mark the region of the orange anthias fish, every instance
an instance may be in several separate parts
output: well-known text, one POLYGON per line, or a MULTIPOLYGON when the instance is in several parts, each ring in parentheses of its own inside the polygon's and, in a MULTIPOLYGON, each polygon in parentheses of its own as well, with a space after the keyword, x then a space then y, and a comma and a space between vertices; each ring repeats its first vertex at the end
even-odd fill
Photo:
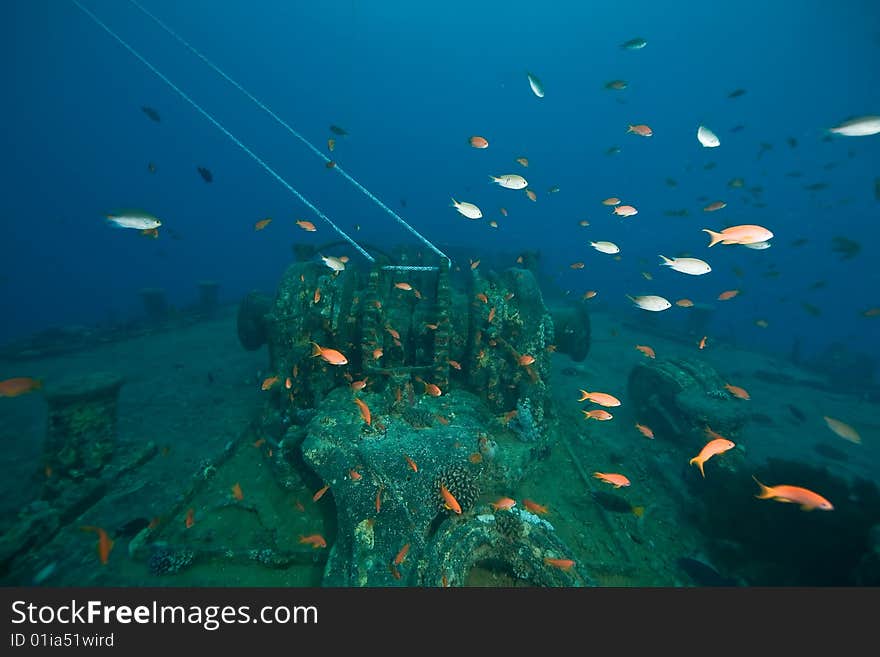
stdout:
POLYGON ((418 467, 416 463, 408 456, 404 454, 404 459, 405 459, 408 465, 414 472, 418 472, 418 467))
POLYGON ((102 565, 107 565, 109 559, 109 555, 114 545, 114 541, 110 538, 104 529, 93 526, 83 526, 79 528, 83 531, 95 531, 98 535, 97 551, 102 565))
POLYGON ((187 529, 192 527, 195 523, 194 514, 194 508, 188 508, 185 518, 185 526, 187 529))
POLYGON ((572 263, 568 266, 572 269, 583 269, 585 266, 585 262, 584 264, 581 260, 576 262, 572 263))
POLYGON ((721 293, 716 299, 720 301, 725 301, 731 299, 735 297, 739 294, 739 290, 735 289, 733 290, 728 290, 721 293))
POLYGON ((512 498, 506 497, 501 497, 496 502, 490 503, 491 507, 496 510, 508 510, 514 507, 516 503, 512 498))
POLYGON ((496 313, 496 309, 494 305, 490 310, 487 319, 488 323, 490 323, 494 320, 496 313))
POLYGON ((654 350, 650 346, 642 345, 636 345, 635 348, 641 352, 647 357, 654 359, 656 356, 654 350))
POLYGON ((653 135, 653 131, 648 125, 642 124, 637 124, 635 125, 629 125, 628 128, 627 133, 634 133, 640 136, 649 137, 653 135))
POLYGON ((371 413, 369 408, 367 404, 359 398, 355 398, 354 401, 358 407, 361 415, 363 419, 366 424, 371 426, 371 413))
POLYGON ((780 502, 793 503, 799 504, 801 509, 805 511, 810 511, 816 509, 829 511, 834 509, 833 505, 827 499, 816 493, 805 488, 789 485, 767 486, 763 485, 753 474, 753 478, 760 487, 760 493, 755 496, 759 499, 773 499, 780 502))
POLYGON ((844 439, 857 444, 861 444, 861 438, 857 431, 851 426, 839 420, 824 415, 823 418, 829 428, 833 432, 840 437, 844 439))
POLYGON ((317 502, 326 492, 331 485, 327 484, 314 493, 313 497, 313 501, 317 502))
POLYGON ((620 199, 616 197, 610 197, 603 200, 601 204, 608 206, 613 206, 617 205, 621 203, 620 199))
POLYGON ((652 430, 648 427, 639 423, 636 423, 635 426, 640 433, 647 438, 654 439, 654 434, 652 430))
POLYGON ((296 223, 300 228, 308 232, 315 232, 317 227, 311 222, 303 220, 297 220, 296 223))
POLYGON ((317 287, 314 292, 313 297, 313 303, 316 304, 321 300, 321 292, 319 287, 317 287))
POLYGON ((483 149, 488 148, 489 144, 488 140, 481 136, 476 135, 470 137, 468 141, 471 146, 478 149, 483 149))
POLYGON ((740 399, 746 400, 750 400, 750 396, 748 392, 742 387, 736 386, 729 384, 725 384, 724 387, 734 396, 740 399))
POLYGON ((452 511, 457 514, 461 514, 462 510, 459 503, 446 487, 447 486, 441 484, 440 492, 444 502, 444 508, 452 511))
POLYGON ((621 474, 594 472, 593 477, 601 480, 614 486, 614 488, 627 487, 631 485, 630 480, 625 476, 621 474))
POLYGON ((320 356, 325 361, 332 365, 344 365, 348 363, 347 358, 340 352, 336 350, 322 347, 315 342, 311 342, 313 349, 312 357, 320 356))
POLYGON ((350 385, 352 390, 357 391, 364 389, 368 383, 368 379, 364 377, 364 379, 356 381, 352 381, 350 385))
POLYGON ((326 548, 327 546, 325 539, 319 534, 315 534, 307 536, 299 536, 299 543, 303 544, 307 544, 311 545, 313 549, 326 548))
POLYGON ((351 469, 350 468, 349 473, 350 478, 354 481, 358 481, 362 479, 362 475, 355 469, 351 469))
POLYGON ((594 419, 600 421, 605 421, 610 420, 614 417, 612 414, 602 409, 597 409, 588 411, 584 410, 581 411, 584 415, 586 419, 594 419))
POLYGON ((28 377, 15 377, 0 382, 0 397, 16 397, 41 388, 43 383, 39 380, 28 377))
POLYGON ((676 301, 675 304, 680 307, 693 307, 694 305, 693 301, 690 300, 690 299, 684 298, 676 301))
POLYGON ((707 341, 707 336, 703 336, 698 345, 698 348, 701 350, 705 348, 707 341))
POLYGON ((522 354, 518 359, 518 364, 522 366, 527 366, 532 364, 535 362, 535 358, 529 354, 522 354))
POLYGON ((279 380, 279 376, 272 376, 274 377, 269 377, 264 380, 261 385, 261 390, 266 391, 272 388, 279 380))
POLYGON ((704 463, 712 457, 725 452, 735 447, 735 443, 723 437, 719 437, 710 441, 705 445, 697 456, 689 460, 689 465, 696 464, 699 468, 702 476, 705 478, 704 463))
POLYGON ((448 364, 452 367, 457 370, 461 370, 462 368, 460 364, 456 361, 452 360, 448 360, 448 364))
POLYGON ((488 303, 488 298, 485 293, 480 292, 475 295, 475 298, 486 304, 488 303))
POLYGON ((240 485, 237 481, 231 488, 232 493, 235 499, 239 501, 243 499, 243 492, 240 485))
POLYGON ((268 218, 257 221, 253 227, 255 231, 260 231, 264 229, 272 220, 271 218, 268 218))
POLYGON ((620 406, 621 402, 615 397, 609 394, 600 392, 589 392, 582 389, 580 390, 581 396, 579 402, 587 401, 588 400, 605 407, 613 407, 620 406))
POLYGON ((431 396, 438 397, 442 395, 441 389, 435 384, 427 382, 419 378, 418 380, 425 386, 425 393, 431 396))
POLYGON ((393 565, 401 565, 405 560, 409 550, 411 544, 406 543, 401 549, 396 556, 393 561, 393 565))
POLYGON ((536 514, 541 515, 548 514, 549 512, 548 507, 544 505, 541 505, 529 499, 523 499, 522 502, 523 506, 529 511, 536 514))
POLYGON ((412 284, 410 284, 406 282, 396 282, 394 285, 395 288, 406 291, 410 291, 413 289, 411 285, 412 284))
POLYGON ((376 512, 379 513, 381 509, 382 494, 385 486, 380 486, 377 490, 375 501, 376 512))
POLYGON ((477 260, 470 260, 470 270, 474 270, 479 267, 480 261, 481 263, 480 259, 475 259, 477 260))
POLYGON ((571 569, 575 563, 575 561, 570 559, 552 558, 548 558, 550 557, 544 559, 545 564, 558 568, 564 571, 567 571, 571 569))

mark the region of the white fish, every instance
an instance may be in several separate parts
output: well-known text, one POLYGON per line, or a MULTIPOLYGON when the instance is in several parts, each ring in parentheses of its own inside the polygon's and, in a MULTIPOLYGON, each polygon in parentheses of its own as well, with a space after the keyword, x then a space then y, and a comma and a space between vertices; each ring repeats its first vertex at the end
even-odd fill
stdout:
POLYGON ((829 129, 829 132, 846 136, 868 136, 880 133, 880 116, 862 116, 845 121, 838 125, 829 129))
POLYGON ((459 203, 452 197, 452 204, 460 214, 470 219, 479 219, 483 216, 481 210, 474 204, 466 202, 459 203))
POLYGON ((498 177, 490 175, 490 179, 502 187, 509 189, 517 190, 526 188, 528 186, 528 182, 521 176, 517 174, 504 174, 498 177))
POLYGON ((345 269, 345 263, 338 258, 333 256, 324 257, 326 256, 320 256, 325 265, 333 270, 337 272, 345 269))
POLYGON ((697 137, 702 146, 705 147, 711 148, 720 146, 720 141, 713 131, 703 125, 699 125, 697 132, 697 137))
POLYGON ((534 94, 539 98, 543 98, 545 94, 542 83, 540 81, 537 77, 530 73, 527 73, 529 84, 534 94))
POLYGON ((637 307, 649 311, 657 312, 665 310, 671 307, 671 303, 666 299, 660 296, 652 295, 648 295, 636 296, 626 295, 637 307))
POLYGON ((674 270, 685 274, 694 275, 702 275, 710 272, 711 268, 709 264, 700 259, 687 257, 670 259, 662 254, 658 256, 664 261, 663 264, 670 267, 674 270))
POLYGON ((161 226, 162 222, 156 217, 146 212, 139 210, 127 210, 114 214, 109 214, 105 216, 110 222, 119 227, 141 230, 152 230, 161 226))
POLYGON ((758 242, 741 245, 751 249, 760 250, 767 249, 771 247, 771 243, 768 241, 762 241, 758 242))
POLYGON ((607 241, 600 241, 592 242, 591 240, 590 245, 598 251, 608 254, 616 254, 620 251, 619 247, 615 244, 611 242, 607 241))

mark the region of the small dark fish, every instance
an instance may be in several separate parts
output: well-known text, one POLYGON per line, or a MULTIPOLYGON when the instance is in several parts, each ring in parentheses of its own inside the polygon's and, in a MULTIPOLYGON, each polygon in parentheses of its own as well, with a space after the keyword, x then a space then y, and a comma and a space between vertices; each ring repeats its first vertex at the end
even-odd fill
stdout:
POLYGON ((830 162, 823 165, 823 170, 828 171, 830 171, 837 167, 837 163, 835 162, 830 162))
POLYGON ((207 376, 208 382, 212 384, 215 382, 215 379, 212 373, 208 371, 207 376))
POLYGON ((874 185, 874 191, 875 199, 879 201, 880 201, 880 178, 875 178, 874 185))
POLYGON ((197 170, 206 183, 211 183, 213 179, 213 175, 212 175, 211 171, 204 167, 197 167, 197 170))
POLYGON ((331 132, 339 136, 347 136, 349 133, 344 129, 336 125, 330 125, 329 128, 331 132))
POLYGON ((788 144, 791 148, 796 148, 798 144, 798 143, 795 137, 790 137, 786 139, 786 140, 788 144))
POLYGON ((689 215, 688 209, 680 209, 676 210, 668 210, 664 211, 664 216, 681 217, 685 217, 689 215))
POLYGON ((561 370, 562 374, 566 376, 577 376, 579 373, 577 369, 573 367, 566 367, 561 370))
POLYGON ((149 161, 148 166, 148 171, 152 174, 154 174, 157 170, 155 163, 149 161))
POLYGON ((665 180, 665 184, 670 187, 676 187, 678 184, 676 180, 672 178, 667 177, 665 180))
POLYGON ((738 177, 732 179, 728 181, 727 185, 732 188, 740 188, 744 187, 745 183, 743 178, 738 177))
POLYGON ((635 50, 644 48, 647 44, 647 41, 643 38, 637 37, 624 42, 619 46, 623 49, 635 50))
POLYGON ((824 280, 818 280, 811 284, 809 287, 810 290, 814 290, 822 288, 826 285, 826 281, 824 280))
POLYGON ((770 144, 763 141, 760 145, 759 150, 757 154, 756 159, 760 159, 766 151, 772 150, 773 146, 770 144))
POLYGON ((611 146, 606 150, 605 154, 608 155, 613 155, 617 154, 621 152, 621 148, 617 146, 611 146))
POLYGON ((740 88, 738 88, 728 94, 727 97, 732 99, 735 98, 739 97, 745 94, 747 90, 740 88))
POLYGON ((821 316, 822 312, 820 308, 814 305, 807 302, 801 302, 801 306, 806 312, 812 316, 816 317, 821 316))
POLYGON ((739 124, 731 128, 729 132, 734 133, 738 132, 744 129, 745 127, 744 125, 740 124, 739 124))
POLYGON ((401 207, 406 208, 407 206, 407 200, 404 198, 402 198, 401 197, 400 202, 401 207))
POLYGON ((806 238, 799 238, 791 242, 791 246, 798 247, 804 246, 804 245, 808 243, 809 240, 806 238))
POLYGON ((788 177, 793 178, 799 178, 803 176, 802 172, 798 171, 791 171, 784 174, 788 177))
POLYGON ((679 567, 697 584, 701 586, 720 587, 737 586, 738 582, 733 578, 724 577, 712 566, 702 561, 691 558, 679 558, 676 562, 679 567))
POLYGON ((632 513, 632 505, 624 498, 615 494, 603 491, 592 492, 592 498, 601 506, 606 510, 617 513, 632 513))
POLYGON ((151 107, 145 106, 140 107, 144 113, 152 120, 156 122, 160 122, 161 120, 159 113, 155 109, 151 107))
POLYGON ((832 244, 832 251, 840 255, 841 260, 847 260, 857 256, 861 249, 861 245, 857 242, 841 236, 833 237, 832 244))
POLYGON ((625 80, 611 80, 604 85, 606 89, 615 90, 623 90, 627 88, 628 84, 625 80))
POLYGON ((716 162, 712 161, 705 164, 703 167, 704 170, 711 170, 715 168, 716 166, 716 162))
POLYGON ((737 266, 733 266, 731 271, 735 274, 734 275, 740 278, 744 277, 744 272, 741 268, 737 266))
POLYGON ((787 407, 792 416, 800 422, 804 422, 806 419, 806 415, 795 406, 792 404, 787 404, 787 407))
POLYGON ((116 537, 130 537, 135 535, 150 524, 150 520, 146 518, 135 518, 127 522, 117 529, 114 533, 116 537))
POLYGON ((810 184, 804 185, 804 189, 811 191, 819 191, 827 188, 829 184, 822 182, 818 182, 810 184))
POLYGON ((763 274, 763 277, 768 278, 774 279, 779 277, 781 272, 777 271, 768 271, 763 274))
POLYGON ((848 455, 840 449, 826 443, 819 443, 814 445, 814 450, 820 455, 833 460, 842 461, 848 461, 848 455))

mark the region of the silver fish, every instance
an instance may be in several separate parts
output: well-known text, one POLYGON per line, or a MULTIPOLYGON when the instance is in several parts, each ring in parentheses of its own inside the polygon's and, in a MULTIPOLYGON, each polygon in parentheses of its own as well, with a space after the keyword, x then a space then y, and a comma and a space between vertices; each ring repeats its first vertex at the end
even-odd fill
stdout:
POLYGON ((105 215, 110 222, 119 227, 140 230, 152 230, 162 226, 162 221, 149 213, 141 210, 125 210, 114 214, 105 215))

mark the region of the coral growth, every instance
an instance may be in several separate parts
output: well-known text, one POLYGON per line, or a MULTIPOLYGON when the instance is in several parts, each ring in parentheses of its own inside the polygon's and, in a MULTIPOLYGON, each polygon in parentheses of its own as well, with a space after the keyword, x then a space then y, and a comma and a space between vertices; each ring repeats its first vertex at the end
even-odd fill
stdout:
POLYGON ((446 510, 445 501, 440 491, 442 484, 454 496, 460 506, 463 513, 472 508, 479 495, 479 487, 475 476, 466 468, 460 465, 452 464, 443 469, 434 480, 434 485, 438 506, 442 510, 446 510))

